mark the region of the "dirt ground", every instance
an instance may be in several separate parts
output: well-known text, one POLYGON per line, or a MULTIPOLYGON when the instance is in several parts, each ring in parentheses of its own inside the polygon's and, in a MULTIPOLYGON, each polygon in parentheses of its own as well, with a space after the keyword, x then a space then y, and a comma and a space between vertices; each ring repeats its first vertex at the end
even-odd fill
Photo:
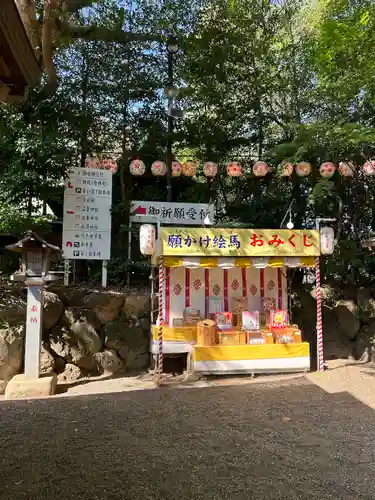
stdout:
POLYGON ((303 378, 275 382, 186 388, 145 389, 140 391, 58 397, 44 400, 0 401, 0 479, 2 500, 35 499, 93 500, 98 499, 164 500, 271 499, 375 499, 373 474, 375 463, 375 446, 372 437, 375 421, 375 412, 346 393, 328 394, 303 378))

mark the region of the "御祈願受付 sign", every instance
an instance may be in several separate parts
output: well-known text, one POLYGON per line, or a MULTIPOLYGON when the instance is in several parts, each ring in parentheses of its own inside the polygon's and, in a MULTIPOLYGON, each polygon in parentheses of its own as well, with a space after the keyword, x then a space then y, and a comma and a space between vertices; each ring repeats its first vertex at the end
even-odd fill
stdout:
POLYGON ((210 228, 161 228, 162 249, 163 255, 170 256, 214 256, 231 257, 290 256, 303 257, 320 255, 320 249, 319 232, 314 230, 301 230, 269 229, 265 230, 210 228))
POLYGON ((132 201, 130 208, 130 222, 155 222, 156 218, 161 224, 186 225, 212 225, 214 217, 214 205, 191 203, 181 203, 132 201))

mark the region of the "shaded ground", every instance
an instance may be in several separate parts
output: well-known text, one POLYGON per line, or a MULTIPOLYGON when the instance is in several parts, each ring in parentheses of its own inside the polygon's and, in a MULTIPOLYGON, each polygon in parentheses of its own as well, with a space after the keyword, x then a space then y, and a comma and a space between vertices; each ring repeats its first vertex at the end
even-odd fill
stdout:
POLYGON ((165 500, 268 499, 375 499, 373 474, 375 463, 375 444, 371 438, 375 424, 375 412, 347 394, 329 394, 301 379, 284 382, 236 386, 149 390, 121 393, 57 398, 16 402, 0 401, 0 470, 1 500, 36 499, 92 500, 97 499, 165 500))

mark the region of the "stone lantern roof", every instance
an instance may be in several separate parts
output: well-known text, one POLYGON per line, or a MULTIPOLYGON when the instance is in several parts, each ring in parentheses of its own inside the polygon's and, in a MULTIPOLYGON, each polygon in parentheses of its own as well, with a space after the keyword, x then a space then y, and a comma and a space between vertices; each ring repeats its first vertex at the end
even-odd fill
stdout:
POLYGON ((36 234, 37 233, 28 230, 25 234, 24 238, 13 244, 6 246, 6 249, 14 252, 21 253, 23 252, 23 248, 26 243, 30 242, 34 242, 38 244, 42 247, 52 251, 60 251, 60 248, 47 242, 36 234))

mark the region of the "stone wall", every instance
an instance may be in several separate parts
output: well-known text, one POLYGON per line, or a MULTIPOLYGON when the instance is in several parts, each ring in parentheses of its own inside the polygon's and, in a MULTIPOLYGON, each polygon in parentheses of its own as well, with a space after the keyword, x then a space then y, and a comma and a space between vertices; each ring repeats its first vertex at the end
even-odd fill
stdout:
MULTIPOLYGON (((128 371, 147 369, 149 363, 150 301, 147 290, 139 292, 123 292, 75 287, 64 287, 50 286, 44 294, 43 323, 43 341, 41 347, 41 372, 55 371, 62 381, 73 381, 86 376, 115 373, 121 369, 128 371)), ((14 286, 0 289, 0 392, 4 391, 6 384, 11 377, 23 370, 23 361, 26 309, 26 294, 24 286, 14 286)))
MULTIPOLYGON (((73 381, 86 376, 104 374, 114 374, 120 369, 130 371, 147 369, 149 362, 150 304, 148 290, 119 292, 79 287, 63 287, 51 286, 46 290, 43 317, 43 341, 41 347, 41 372, 56 371, 61 381, 73 381)), ((322 287, 325 359, 354 357, 358 359, 366 352, 371 352, 375 336, 375 293, 365 289, 356 290, 354 296, 349 298, 348 294, 326 287, 322 287)), ((0 288, 0 393, 4 391, 7 381, 14 375, 23 371, 26 306, 26 292, 22 285, 0 288)), ((316 292, 302 289, 294 292, 293 320, 302 330, 304 339, 310 342, 313 349, 316 344, 316 292)))
MULTIPOLYGON (((322 300, 323 333, 324 343, 324 356, 326 360, 351 357, 358 360, 365 361, 371 356, 375 342, 375 307, 374 292, 369 289, 359 288, 350 293, 324 285, 321 290, 322 300)), ((293 310, 293 321, 299 325, 303 333, 303 338, 316 347, 316 297, 315 288, 310 291, 301 288, 295 292, 295 306, 293 310)))

